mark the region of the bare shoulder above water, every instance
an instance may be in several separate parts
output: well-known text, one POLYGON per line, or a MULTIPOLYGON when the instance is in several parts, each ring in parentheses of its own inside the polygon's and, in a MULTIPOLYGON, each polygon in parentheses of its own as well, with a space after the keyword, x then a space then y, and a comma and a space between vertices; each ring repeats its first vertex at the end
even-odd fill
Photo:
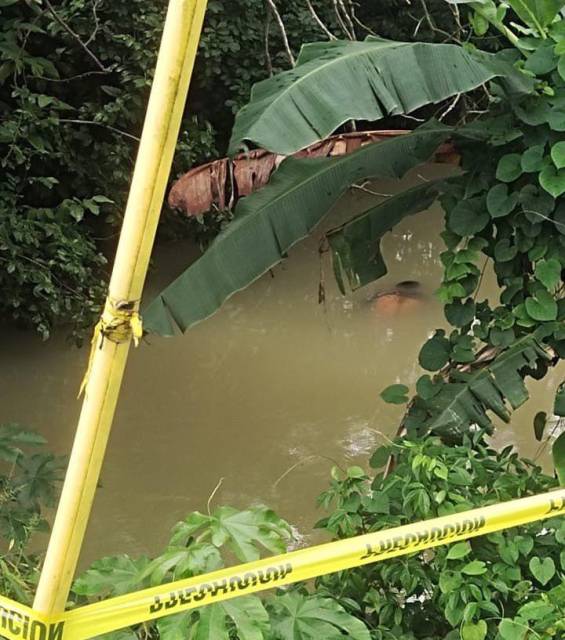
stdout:
POLYGON ((368 301, 371 307, 372 311, 381 315, 386 315, 390 316, 414 310, 420 307, 424 302, 426 298, 422 286, 418 281, 410 280, 398 282, 393 288, 384 291, 378 292, 368 301))

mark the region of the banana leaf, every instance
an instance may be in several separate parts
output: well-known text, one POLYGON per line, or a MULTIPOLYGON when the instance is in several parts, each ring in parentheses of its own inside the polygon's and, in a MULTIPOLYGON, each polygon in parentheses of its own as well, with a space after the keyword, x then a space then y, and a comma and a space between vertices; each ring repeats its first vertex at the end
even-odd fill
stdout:
POLYGON ((234 220, 217 237, 205 253, 159 295, 143 312, 145 330, 163 335, 174 335, 176 326, 183 331, 214 313, 228 297, 247 286, 283 259, 289 249, 297 242, 308 235, 342 194, 355 182, 369 178, 400 178, 410 169, 428 160, 451 133, 452 129, 439 123, 419 127, 411 134, 364 146, 350 154, 338 157, 306 159, 289 158, 282 163, 267 186, 240 201, 236 207, 234 220))
POLYGON ((497 77, 504 79, 508 91, 528 94, 533 88, 532 80, 514 68, 512 64, 492 54, 471 51, 453 44, 405 43, 371 37, 362 42, 336 41, 307 44, 303 46, 295 68, 258 83, 253 87, 250 101, 237 115, 230 145, 230 154, 235 154, 249 141, 263 148, 285 155, 291 154, 327 136, 348 120, 378 120, 387 115, 407 114, 427 104, 437 103, 458 94, 467 92, 497 77))
POLYGON ((490 431, 494 428, 487 411, 491 411, 506 423, 510 421, 509 405, 513 410, 522 405, 529 397, 524 380, 527 371, 535 369, 539 362, 548 362, 550 358, 543 345, 536 335, 531 334, 522 338, 495 358, 489 366, 471 374, 459 374, 460 380, 443 384, 439 393, 427 401, 428 409, 432 415, 426 425, 430 430, 443 435, 463 432, 472 425, 476 424, 490 431))

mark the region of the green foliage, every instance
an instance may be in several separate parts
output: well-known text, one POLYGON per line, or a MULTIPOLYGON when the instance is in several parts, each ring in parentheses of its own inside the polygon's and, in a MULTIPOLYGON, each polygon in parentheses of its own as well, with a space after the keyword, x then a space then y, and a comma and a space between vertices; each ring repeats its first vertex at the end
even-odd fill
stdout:
MULTIPOLYGON (((533 637, 548 640, 563 633, 565 568, 561 545, 565 537, 565 523, 560 517, 484 536, 317 579, 318 595, 336 594, 343 607, 368 625, 373 639, 400 638, 404 640, 487 639, 533 637), (514 636, 518 629, 524 636, 514 636)), ((391 455, 395 455, 393 470, 385 475, 380 471, 373 477, 355 474, 344 476, 335 470, 330 488, 320 496, 320 504, 332 513, 317 524, 340 538, 384 529, 546 491, 555 486, 555 482, 531 462, 520 458, 509 446, 499 453, 489 447, 481 433, 464 438, 460 445, 450 446, 433 437, 417 441, 401 439, 376 451, 370 464, 379 470, 391 455)))
MULTIPOLYGON (((105 261, 99 240, 113 235, 113 224, 120 219, 124 205, 164 16, 164 4, 136 0, 127 5, 99 0, 93 2, 65 0, 54 4, 53 12, 36 1, 4 4, 1 8, 0 47, 0 165, 3 177, 0 193, 0 284, 3 293, 0 303, 0 316, 37 329, 44 338, 56 322, 72 322, 78 330, 92 323, 104 293, 105 261)), ((192 121, 190 143, 184 134, 178 145, 177 171, 188 168, 195 160, 209 154, 214 139, 207 122, 192 121)))
POLYGON ((33 595, 33 588, 38 576, 39 558, 28 550, 30 539, 35 532, 44 532, 49 529, 44 513, 45 508, 53 507, 63 468, 62 460, 40 450, 46 442, 42 437, 15 424, 5 424, 0 427, 0 593, 24 603, 30 603, 33 595))
POLYGON ((277 153, 291 154, 329 134, 350 119, 376 121, 388 114, 396 115, 409 113, 425 105, 438 103, 456 94, 467 92, 495 77, 504 76, 512 85, 513 90, 529 93, 531 84, 509 64, 491 55, 478 56, 456 45, 394 42, 371 36, 362 42, 340 41, 307 44, 302 49, 295 68, 259 83, 253 89, 250 102, 237 115, 230 144, 230 153, 235 153, 248 141, 277 153), (441 83, 432 81, 441 76, 441 83))
MULTIPOLYGON (((163 554, 151 560, 145 557, 133 559, 128 556, 108 557, 96 562, 74 582, 72 591, 77 602, 115 596, 136 590, 206 573, 231 564, 233 560, 248 561, 258 559, 265 551, 282 554, 291 538, 289 525, 265 507, 255 507, 242 511, 227 507, 220 507, 208 515, 195 512, 174 526, 169 544, 163 554)), ((302 587, 285 593, 278 593, 265 599, 250 595, 165 617, 130 631, 130 638, 158 637, 164 640, 180 640, 188 637, 194 640, 309 640, 321 636, 338 639, 346 636, 356 640, 369 640, 369 632, 364 623, 351 615, 333 598, 311 595, 302 587)))

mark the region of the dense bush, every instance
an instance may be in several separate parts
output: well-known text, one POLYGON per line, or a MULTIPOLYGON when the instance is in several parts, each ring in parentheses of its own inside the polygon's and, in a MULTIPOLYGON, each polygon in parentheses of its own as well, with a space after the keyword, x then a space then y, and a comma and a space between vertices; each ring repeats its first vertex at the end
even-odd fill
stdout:
MULTIPOLYGON (((368 624, 374 640, 485 640, 512 640, 561 638, 564 630, 565 596, 565 552, 565 521, 560 517, 496 533, 318 579, 317 591, 320 595, 331 594, 347 609, 368 624)), ((375 531, 547 491, 557 484, 530 460, 521 459, 510 446, 499 452, 488 447, 481 434, 476 434, 453 448, 430 436, 422 441, 399 440, 374 452, 371 465, 380 470, 392 452, 397 457, 395 469, 386 476, 382 471, 370 478, 357 466, 341 472, 335 468, 331 488, 320 497, 320 503, 332 512, 318 524, 340 538, 375 531)))

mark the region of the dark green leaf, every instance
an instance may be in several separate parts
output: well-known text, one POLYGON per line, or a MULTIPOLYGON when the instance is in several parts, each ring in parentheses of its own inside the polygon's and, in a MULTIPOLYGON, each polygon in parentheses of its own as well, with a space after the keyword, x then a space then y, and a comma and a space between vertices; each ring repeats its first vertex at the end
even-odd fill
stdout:
POLYGON ((408 402, 408 386, 401 384, 394 384, 387 387, 382 391, 380 395, 383 400, 388 403, 395 404, 403 404, 408 402))
POLYGON ((521 158, 520 154, 513 153, 502 156, 498 163, 496 171, 496 178, 501 181, 509 183, 517 179, 522 173, 521 158))
POLYGON ((422 367, 429 371, 436 371, 442 368, 448 362, 451 349, 449 341, 441 333, 437 333, 425 343, 419 353, 419 362, 422 367))
POLYGON ((487 208, 489 213, 492 218, 504 217, 513 211, 518 201, 518 193, 515 192, 511 194, 508 193, 508 188, 506 184, 497 184, 490 189, 487 195, 487 208))

